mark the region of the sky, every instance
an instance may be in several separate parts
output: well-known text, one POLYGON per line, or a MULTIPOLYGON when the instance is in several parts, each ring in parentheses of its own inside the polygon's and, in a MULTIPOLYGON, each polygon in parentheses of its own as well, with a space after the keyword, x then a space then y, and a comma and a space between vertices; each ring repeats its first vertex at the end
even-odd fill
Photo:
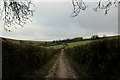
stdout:
MULTIPOLYGON (((73 12, 73 8, 71 2, 68 1, 64 2, 46 2, 41 2, 37 1, 39 2, 34 2, 35 6, 36 6, 36 10, 33 17, 32 16, 32 21, 33 22, 29 21, 23 26, 25 27, 19 27, 18 25, 17 29, 12 28, 12 32, 8 32, 4 31, 3 27, 0 27, 1 31, 0 32, 1 35, 0 36, 5 37, 16 39, 27 40, 37 40, 44 41, 55 40, 78 37, 89 38, 93 35, 97 35, 101 36, 106 35, 108 36, 113 35, 117 35, 118 33, 118 8, 115 8, 113 5, 110 9, 108 14, 106 15, 104 15, 104 11, 103 10, 99 10, 98 12, 93 11, 93 9, 96 5, 96 2, 92 2, 86 3, 88 7, 85 11, 81 11, 79 15, 75 17, 71 17, 71 16, 73 12)), ((0 26, 4 26, 2 24, 2 21, 0 21, 0 26)))

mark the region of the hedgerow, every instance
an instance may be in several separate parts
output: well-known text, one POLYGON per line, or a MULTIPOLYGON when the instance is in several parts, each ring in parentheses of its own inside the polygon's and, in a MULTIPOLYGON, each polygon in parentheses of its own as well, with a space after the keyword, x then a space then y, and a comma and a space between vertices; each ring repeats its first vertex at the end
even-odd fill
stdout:
POLYGON ((43 65, 47 63, 53 56, 53 55, 57 54, 60 50, 58 49, 54 50, 56 49, 52 50, 54 49, 48 49, 36 46, 34 46, 27 44, 17 44, 9 42, 3 42, 2 45, 2 76, 3 80, 5 78, 24 78, 22 77, 26 74, 31 75, 35 70, 39 68, 43 65))
POLYGON ((79 67, 84 68, 83 70, 88 74, 91 76, 92 80, 119 80, 120 78, 120 37, 116 38, 114 38, 108 39, 98 40, 88 44, 74 47, 73 48, 69 48, 65 50, 66 54, 72 58, 73 60, 79 64, 79 67))

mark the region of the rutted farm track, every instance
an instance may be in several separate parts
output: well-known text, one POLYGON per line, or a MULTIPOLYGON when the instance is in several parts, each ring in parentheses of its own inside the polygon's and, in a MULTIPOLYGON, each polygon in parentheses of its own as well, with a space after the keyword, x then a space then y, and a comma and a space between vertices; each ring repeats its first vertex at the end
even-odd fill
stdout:
POLYGON ((64 53, 64 49, 62 49, 60 54, 59 55, 58 59, 57 59, 52 67, 49 71, 47 76, 45 77, 48 78, 77 78, 75 71, 73 70, 66 57, 64 53))

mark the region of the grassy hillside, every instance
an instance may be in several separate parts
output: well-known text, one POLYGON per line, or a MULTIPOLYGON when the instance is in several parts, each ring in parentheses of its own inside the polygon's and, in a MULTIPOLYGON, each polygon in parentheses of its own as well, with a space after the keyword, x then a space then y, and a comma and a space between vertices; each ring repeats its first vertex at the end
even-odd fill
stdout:
POLYGON ((119 80, 120 78, 120 71, 119 73, 120 69, 120 37, 112 37, 110 38, 104 39, 95 41, 88 44, 72 47, 65 50, 67 56, 70 57, 71 60, 72 58, 71 62, 75 70, 78 74, 81 79, 84 80, 92 79, 93 80, 119 80))
POLYGON ((45 44, 46 42, 49 43, 51 42, 49 41, 37 41, 25 40, 19 40, 7 38, 2 38, 9 42, 17 44, 22 44, 20 43, 24 44, 22 43, 26 44, 30 44, 34 46, 41 46, 45 44))
MULTIPOLYGON (((80 41, 74 42, 75 41, 67 43, 66 43, 69 47, 69 48, 73 47, 87 44, 95 41, 99 41, 105 39, 106 39, 118 38, 118 36, 110 36, 108 37, 100 37, 97 39, 92 39, 90 38, 84 39, 80 41)), ((49 46, 44 47, 46 48, 63 48, 64 42, 59 45, 49 46)))
MULTIPOLYGON (((70 47, 68 48, 72 47, 75 47, 76 46, 88 44, 89 43, 94 41, 92 40, 88 40, 86 41, 82 41, 76 42, 68 43, 66 44, 70 47)), ((61 45, 52 46, 44 47, 47 48, 62 48, 63 47, 62 43, 61 45)))
POLYGON ((82 41, 70 43, 68 43, 69 47, 75 47, 76 46, 88 44, 88 43, 93 42, 92 40, 88 40, 86 41, 82 41))

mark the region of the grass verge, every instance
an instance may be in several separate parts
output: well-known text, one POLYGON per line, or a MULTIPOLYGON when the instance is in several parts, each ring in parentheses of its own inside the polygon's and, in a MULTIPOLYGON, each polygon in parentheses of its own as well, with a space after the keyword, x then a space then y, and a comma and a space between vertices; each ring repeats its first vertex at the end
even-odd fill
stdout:
POLYGON ((34 78, 45 78, 45 77, 48 73, 48 72, 54 64, 54 63, 58 57, 59 54, 55 54, 57 55, 54 55, 52 59, 47 63, 35 71, 31 77, 34 78))

